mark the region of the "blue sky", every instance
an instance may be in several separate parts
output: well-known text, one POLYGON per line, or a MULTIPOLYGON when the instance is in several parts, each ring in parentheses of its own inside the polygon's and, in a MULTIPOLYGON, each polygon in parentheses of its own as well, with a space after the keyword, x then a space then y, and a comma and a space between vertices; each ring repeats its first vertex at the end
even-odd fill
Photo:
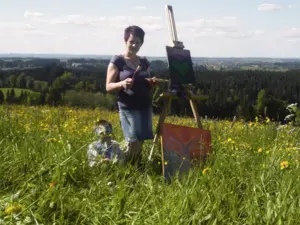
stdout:
POLYGON ((243 0, 197 0, 153 0, 149 1, 141 0, 117 0, 113 1, 95 0, 54 0, 50 1, 24 0, 0 0, 0 30, 1 36, 0 53, 59 53, 82 54, 119 54, 124 50, 123 31, 126 26, 134 24, 139 25, 146 31, 145 42, 139 54, 149 56, 165 56, 165 46, 170 44, 169 34, 165 12, 165 4, 172 5, 174 11, 179 40, 183 42, 186 48, 191 51, 192 56, 217 57, 300 57, 300 0, 282 0, 270 1, 253 0, 249 1, 243 0))

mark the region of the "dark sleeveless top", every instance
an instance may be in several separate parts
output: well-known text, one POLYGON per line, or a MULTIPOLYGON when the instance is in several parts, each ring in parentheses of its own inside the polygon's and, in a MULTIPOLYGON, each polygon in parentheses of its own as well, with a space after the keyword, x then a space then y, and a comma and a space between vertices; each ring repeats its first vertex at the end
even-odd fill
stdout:
MULTIPOLYGON (((140 65, 142 69, 136 73, 134 80, 133 86, 130 90, 126 90, 122 89, 122 90, 118 92, 118 98, 117 100, 119 108, 134 109, 142 109, 151 106, 150 86, 148 81, 144 78, 149 78, 151 77, 147 70, 149 66, 149 62, 146 57, 139 57, 140 61, 140 65)), ((132 78, 133 74, 134 74, 135 70, 127 65, 125 60, 122 55, 114 55, 110 61, 110 62, 117 66, 120 72, 119 77, 117 81, 121 81, 127 78, 132 78)))

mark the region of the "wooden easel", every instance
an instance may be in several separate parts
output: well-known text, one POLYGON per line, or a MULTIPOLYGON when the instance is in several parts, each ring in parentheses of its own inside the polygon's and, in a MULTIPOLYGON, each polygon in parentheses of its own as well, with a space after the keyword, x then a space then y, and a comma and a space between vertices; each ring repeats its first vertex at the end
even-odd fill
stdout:
MULTIPOLYGON (((163 108, 161 113, 160 114, 159 120, 155 131, 155 137, 154 135, 153 145, 149 156, 149 160, 151 160, 154 148, 159 136, 160 136, 160 130, 161 126, 164 122, 169 112, 171 106, 172 100, 176 100, 180 98, 176 94, 169 92, 163 92, 160 96, 163 100, 163 108)), ((193 93, 187 88, 185 91, 186 97, 188 100, 190 104, 193 114, 196 123, 198 128, 203 128, 199 115, 198 109, 195 101, 204 100, 206 100, 210 97, 203 95, 193 95, 193 93)))
MULTIPOLYGON (((148 160, 151 160, 155 145, 156 145, 160 135, 161 147, 161 154, 162 160, 163 176, 164 174, 164 167, 163 146, 161 134, 161 127, 164 122, 167 115, 168 115, 169 111, 172 101, 180 98, 176 93, 169 91, 165 91, 160 96, 163 100, 163 108, 161 113, 159 119, 156 129, 152 148, 150 152, 148 160)), ((183 88, 182 92, 185 96, 185 97, 189 102, 198 128, 203 128, 201 122, 198 111, 196 103, 197 100, 206 100, 210 97, 202 95, 194 95, 191 90, 195 87, 191 84, 187 84, 182 86, 183 88)), ((170 34, 171 42, 173 48, 183 49, 184 47, 182 42, 178 41, 175 24, 174 16, 172 6, 167 5, 165 9, 167 15, 170 34)))

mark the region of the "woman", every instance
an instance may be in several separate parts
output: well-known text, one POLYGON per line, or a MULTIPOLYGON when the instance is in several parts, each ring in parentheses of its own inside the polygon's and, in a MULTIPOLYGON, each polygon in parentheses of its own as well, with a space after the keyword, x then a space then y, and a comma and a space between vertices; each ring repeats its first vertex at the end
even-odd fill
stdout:
POLYGON ((113 56, 108 66, 106 85, 106 90, 109 92, 118 92, 118 103, 121 125, 124 137, 128 143, 127 154, 127 159, 131 161, 140 163, 141 159, 141 148, 144 141, 148 139, 153 139, 152 122, 152 101, 150 93, 152 86, 156 84, 155 80, 151 78, 149 70, 149 62, 146 57, 140 57, 137 54, 144 42, 145 33, 139 26, 129 26, 124 31, 125 50, 122 54, 113 56))

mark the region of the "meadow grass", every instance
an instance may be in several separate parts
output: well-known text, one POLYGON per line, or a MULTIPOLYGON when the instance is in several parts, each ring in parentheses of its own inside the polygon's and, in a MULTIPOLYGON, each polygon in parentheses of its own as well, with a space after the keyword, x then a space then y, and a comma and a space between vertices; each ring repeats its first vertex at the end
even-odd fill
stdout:
MULTIPOLYGON (((151 140, 145 143, 144 152, 144 170, 138 170, 133 167, 113 164, 105 164, 92 168, 87 165, 86 154, 88 144, 96 139, 91 127, 97 118, 104 118, 110 120, 114 126, 115 139, 122 143, 123 139, 117 112, 111 112, 101 109, 89 110, 60 107, 55 108, 47 107, 0 106, 0 224, 54 224, 58 225, 93 224, 291 224, 299 224, 300 218, 299 134, 300 130, 289 125, 279 125, 268 120, 246 123, 237 121, 231 129, 229 121, 202 120, 204 128, 211 130, 213 152, 204 168, 196 168, 179 180, 176 175, 171 182, 165 182, 161 175, 160 152, 157 146, 152 163, 146 160, 152 144, 151 140)), ((192 118, 167 117, 166 122, 193 127, 197 126, 192 118)), ((156 115, 154 119, 154 127, 159 119, 156 115)))

